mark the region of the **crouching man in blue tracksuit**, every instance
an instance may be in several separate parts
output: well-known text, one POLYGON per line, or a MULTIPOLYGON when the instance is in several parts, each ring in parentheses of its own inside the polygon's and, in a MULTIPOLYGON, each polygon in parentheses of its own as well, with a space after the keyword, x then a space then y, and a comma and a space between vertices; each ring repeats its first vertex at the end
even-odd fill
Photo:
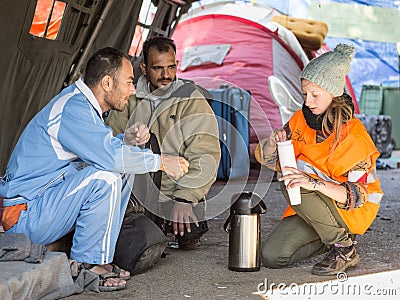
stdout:
POLYGON ((149 150, 142 150, 138 146, 147 142, 150 135, 147 127, 142 124, 135 124, 126 130, 125 135, 113 136, 113 131, 103 122, 102 113, 111 110, 122 111, 135 90, 133 83, 133 70, 128 56, 114 48, 104 48, 95 53, 88 61, 84 78, 64 89, 45 106, 29 123, 22 134, 9 160, 5 175, 0 179, 0 195, 4 197, 3 226, 7 233, 24 233, 35 243, 50 244, 75 229, 70 257, 80 263, 82 267, 99 274, 100 290, 106 291, 124 288, 130 273, 109 264, 113 259, 115 246, 135 175, 162 170, 172 177, 179 178, 188 171, 188 162, 182 157, 154 154, 149 150))

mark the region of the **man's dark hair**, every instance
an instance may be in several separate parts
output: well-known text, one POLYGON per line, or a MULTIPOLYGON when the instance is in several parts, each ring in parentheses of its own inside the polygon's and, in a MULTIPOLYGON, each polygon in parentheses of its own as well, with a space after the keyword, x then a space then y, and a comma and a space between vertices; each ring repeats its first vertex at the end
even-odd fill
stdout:
POLYGON ((150 39, 145 41, 143 44, 143 58, 144 64, 147 64, 149 52, 150 48, 155 47, 156 47, 157 51, 161 53, 163 53, 168 52, 170 48, 172 48, 175 54, 176 52, 176 46, 173 40, 169 38, 160 36, 158 37, 154 37, 150 39))
POLYGON ((107 47, 101 49, 94 53, 92 57, 89 60, 87 64, 84 77, 84 81, 87 86, 92 87, 98 84, 104 76, 108 75, 115 79, 117 70, 118 72, 122 65, 123 58, 130 60, 128 55, 117 49, 111 47, 107 47))

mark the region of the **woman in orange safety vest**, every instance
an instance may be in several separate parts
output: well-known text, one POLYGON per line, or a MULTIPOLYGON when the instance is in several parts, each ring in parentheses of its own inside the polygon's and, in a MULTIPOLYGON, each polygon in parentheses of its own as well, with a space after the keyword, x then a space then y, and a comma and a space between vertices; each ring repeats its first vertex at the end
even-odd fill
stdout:
POLYGON ((354 47, 344 44, 338 44, 335 49, 311 60, 300 75, 304 103, 302 109, 296 112, 282 129, 274 129, 268 139, 260 142, 256 149, 256 157, 259 162, 274 170, 282 172, 276 144, 290 139, 293 144, 298 169, 282 166, 291 174, 280 177, 283 193, 289 204, 288 188, 300 187, 301 195, 301 204, 288 206, 281 221, 268 238, 263 246, 262 257, 264 265, 273 268, 284 267, 307 258, 312 255, 329 251, 321 261, 313 266, 312 273, 319 275, 335 275, 359 263, 360 257, 355 247, 354 236, 365 232, 376 217, 383 194, 376 173, 376 163, 379 153, 365 127, 354 115, 354 108, 351 97, 344 93, 345 77, 350 70, 350 63, 354 54, 354 47), (286 189, 283 181, 287 182, 286 189))

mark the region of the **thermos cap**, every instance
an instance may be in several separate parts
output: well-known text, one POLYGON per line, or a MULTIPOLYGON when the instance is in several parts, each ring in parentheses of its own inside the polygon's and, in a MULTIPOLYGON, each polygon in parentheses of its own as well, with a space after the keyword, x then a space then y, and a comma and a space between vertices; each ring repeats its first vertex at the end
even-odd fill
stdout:
POLYGON ((261 214, 266 213, 267 209, 265 204, 262 198, 258 194, 248 191, 243 192, 232 195, 232 205, 230 211, 231 214, 247 215, 256 214, 261 214))

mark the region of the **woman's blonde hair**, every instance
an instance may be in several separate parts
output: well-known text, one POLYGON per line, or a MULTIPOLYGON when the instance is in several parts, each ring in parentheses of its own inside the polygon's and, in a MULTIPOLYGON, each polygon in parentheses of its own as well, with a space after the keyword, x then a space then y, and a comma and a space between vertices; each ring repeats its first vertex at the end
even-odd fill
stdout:
POLYGON ((346 103, 345 95, 334 97, 325 114, 322 121, 322 129, 323 133, 327 136, 335 132, 335 137, 333 145, 331 151, 332 153, 337 146, 342 132, 342 128, 344 124, 348 121, 353 118, 354 114, 352 107, 346 103))

